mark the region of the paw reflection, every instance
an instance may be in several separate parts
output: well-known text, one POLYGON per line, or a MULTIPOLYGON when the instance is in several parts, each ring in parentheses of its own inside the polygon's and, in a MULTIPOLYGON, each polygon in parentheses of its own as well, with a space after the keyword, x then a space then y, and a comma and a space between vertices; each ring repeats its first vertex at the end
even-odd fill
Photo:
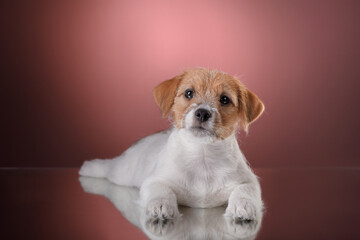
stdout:
POLYGON ((151 218, 146 221, 146 230, 151 233, 157 236, 164 236, 171 233, 172 230, 173 232, 174 226, 174 221, 171 219, 163 219, 155 218, 157 219, 151 218))
POLYGON ((221 207, 206 209, 199 209, 184 207, 180 207, 179 210, 183 216, 172 219, 154 218, 149 218, 146 214, 146 210, 139 206, 137 202, 139 195, 138 189, 115 185, 103 179, 84 177, 80 177, 79 180, 85 192, 104 196, 109 199, 128 221, 139 228, 151 239, 239 239, 248 240, 255 239, 261 225, 261 218, 257 221, 249 220, 238 217, 237 218, 224 216, 225 208, 221 207))
POLYGON ((226 220, 229 233, 230 231, 234 236, 238 235, 240 237, 245 238, 250 237, 253 233, 257 231, 258 223, 258 222, 252 220, 240 218, 234 218, 236 219, 230 218, 227 218, 226 220))

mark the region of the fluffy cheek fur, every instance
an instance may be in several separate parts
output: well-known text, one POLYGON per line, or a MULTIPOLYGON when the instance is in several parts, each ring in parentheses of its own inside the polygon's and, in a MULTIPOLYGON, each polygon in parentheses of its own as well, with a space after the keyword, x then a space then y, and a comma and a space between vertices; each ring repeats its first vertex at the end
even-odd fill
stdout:
POLYGON ((181 96, 177 96, 174 101, 173 110, 173 119, 176 127, 180 129, 185 127, 184 125, 184 121, 186 117, 187 113, 189 113, 193 107, 194 108, 196 105, 196 103, 192 100, 187 100, 183 97, 181 96))
MULTIPOLYGON (((218 133, 219 138, 223 139, 226 138, 232 134, 236 129, 237 128, 240 117, 239 109, 236 107, 232 105, 228 106, 219 108, 220 115, 221 119, 221 126, 219 126, 218 133)), ((220 102, 219 105, 221 105, 220 102)))

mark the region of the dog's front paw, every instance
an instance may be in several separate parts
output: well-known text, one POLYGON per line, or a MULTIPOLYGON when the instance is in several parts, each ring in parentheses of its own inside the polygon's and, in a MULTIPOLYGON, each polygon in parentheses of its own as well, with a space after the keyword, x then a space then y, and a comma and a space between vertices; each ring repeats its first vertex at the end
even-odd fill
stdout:
POLYGON ((256 220, 257 215, 259 215, 259 213, 260 209, 257 209, 255 205, 250 199, 241 198, 239 199, 234 199, 230 201, 229 202, 228 207, 227 207, 225 212, 225 216, 231 217, 235 219, 246 221, 256 220))
POLYGON ((146 210, 146 214, 151 217, 154 218, 167 219, 171 219, 176 218, 179 214, 177 203, 165 198, 158 198, 150 201, 147 205, 146 210))

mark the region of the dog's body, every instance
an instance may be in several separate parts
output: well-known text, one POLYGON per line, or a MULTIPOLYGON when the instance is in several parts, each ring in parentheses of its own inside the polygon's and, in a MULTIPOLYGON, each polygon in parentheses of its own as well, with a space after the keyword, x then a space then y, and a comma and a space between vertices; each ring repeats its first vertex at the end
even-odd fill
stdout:
POLYGON ((96 160, 85 162, 80 171, 80 175, 106 178, 116 184, 128 186, 135 186, 140 188, 140 202, 144 204, 148 215, 157 218, 173 218, 179 215, 178 204, 194 207, 207 208, 228 204, 225 215, 237 218, 255 220, 261 216, 262 210, 261 190, 257 178, 248 166, 245 158, 239 148, 235 135, 239 119, 244 129, 261 114, 264 108, 260 100, 232 77, 223 73, 201 69, 197 69, 160 84, 154 91, 155 99, 165 116, 172 110, 175 123, 173 128, 146 137, 138 141, 120 156, 111 160, 96 160))

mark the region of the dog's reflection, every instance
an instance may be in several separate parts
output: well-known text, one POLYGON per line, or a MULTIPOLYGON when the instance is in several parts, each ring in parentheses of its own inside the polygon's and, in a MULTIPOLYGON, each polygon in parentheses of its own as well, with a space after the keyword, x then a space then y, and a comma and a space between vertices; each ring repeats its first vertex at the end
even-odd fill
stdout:
POLYGON ((105 179, 84 177, 80 177, 79 180, 85 192, 104 196, 109 199, 127 220, 139 228, 151 239, 247 239, 245 240, 255 239, 257 233, 260 228, 261 220, 257 222, 251 221, 238 221, 223 216, 226 208, 220 207, 208 209, 200 209, 184 207, 180 207, 180 212, 182 213, 182 217, 172 220, 151 219, 146 216, 144 210, 136 202, 139 196, 139 190, 134 188, 119 186, 111 183, 105 179))

